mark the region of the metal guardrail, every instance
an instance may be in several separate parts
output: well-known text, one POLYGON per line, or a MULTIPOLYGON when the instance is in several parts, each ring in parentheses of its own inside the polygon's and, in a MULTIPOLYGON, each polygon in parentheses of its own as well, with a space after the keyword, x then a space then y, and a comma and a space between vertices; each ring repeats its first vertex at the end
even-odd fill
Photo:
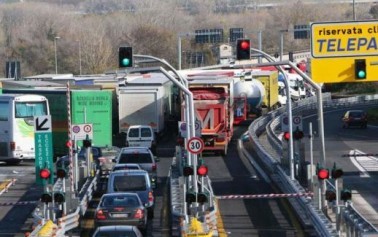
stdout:
MULTIPOLYGON (((280 182, 282 191, 289 192, 300 192, 304 191, 297 181, 291 179, 281 167, 276 163, 279 162, 266 152, 258 142, 258 136, 263 131, 262 127, 266 128, 268 140, 278 154, 282 154, 282 148, 281 141, 276 134, 276 132, 280 126, 281 116, 285 111, 282 108, 273 112, 251 124, 249 132, 255 147, 263 161, 265 165, 270 171, 279 176, 276 182, 280 182), (274 169, 276 166, 276 172, 274 169)), ((306 220, 306 215, 313 224, 319 235, 324 236, 338 236, 337 231, 320 210, 317 210, 307 199, 303 198, 290 201, 295 207, 302 220, 306 220)), ((344 231, 350 236, 354 233, 357 237, 367 233, 378 233, 377 229, 357 212, 351 204, 343 208, 341 217, 344 231)), ((323 110, 328 111, 335 110, 348 107, 366 105, 376 104, 378 99, 378 95, 359 96, 334 100, 331 99, 330 94, 325 94, 323 97, 323 110)), ((311 97, 307 99, 297 102, 293 108, 293 114, 310 115, 316 113, 316 100, 311 97)))

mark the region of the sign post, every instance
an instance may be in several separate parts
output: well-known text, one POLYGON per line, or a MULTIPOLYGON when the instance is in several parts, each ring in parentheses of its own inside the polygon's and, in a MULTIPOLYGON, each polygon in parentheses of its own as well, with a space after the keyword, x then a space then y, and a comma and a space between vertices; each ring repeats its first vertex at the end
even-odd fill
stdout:
MULTIPOLYGON (((51 174, 53 174, 53 158, 52 139, 51 118, 50 114, 45 116, 38 116, 34 117, 35 141, 35 156, 36 178, 36 183, 40 185, 45 185, 44 180, 40 176, 40 170, 44 169, 48 169, 51 174)), ((54 184, 54 175, 51 175, 47 180, 48 184, 54 184)))

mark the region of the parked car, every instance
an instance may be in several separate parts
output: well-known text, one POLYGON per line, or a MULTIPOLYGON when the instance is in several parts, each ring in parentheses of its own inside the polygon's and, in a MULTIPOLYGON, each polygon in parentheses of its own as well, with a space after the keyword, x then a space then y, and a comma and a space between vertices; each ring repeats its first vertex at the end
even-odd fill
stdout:
POLYGON ((153 130, 151 126, 147 125, 132 125, 134 126, 130 126, 127 132, 126 143, 126 147, 148 147, 155 155, 156 153, 156 144, 155 135, 153 130))
POLYGON ((137 227, 128 225, 114 225, 110 226, 105 226, 97 227, 95 231, 92 236, 93 237, 126 237, 124 236, 131 237, 143 237, 142 233, 141 233, 137 227))
POLYGON ((367 113, 363 110, 347 110, 342 118, 343 128, 347 128, 353 126, 358 126, 362 128, 367 128, 367 121, 368 123, 367 113))
POLYGON ((94 223, 96 227, 100 226, 113 225, 128 225, 137 226, 140 230, 145 231, 147 227, 147 215, 145 207, 139 197, 137 193, 121 192, 115 193, 108 193, 103 195, 100 200, 98 206, 95 211, 94 223))
POLYGON ((145 147, 125 147, 120 150, 115 160, 116 165, 121 164, 130 164, 128 163, 138 164, 142 169, 147 171, 148 172, 151 179, 152 186, 155 188, 157 185, 157 163, 158 159, 153 154, 149 148, 145 147))
POLYGON ((147 171, 143 170, 117 170, 119 171, 114 171, 109 174, 106 193, 129 192, 136 193, 140 198, 143 204, 148 210, 148 218, 153 218, 155 200, 149 176, 147 171))
POLYGON ((118 164, 114 165, 113 170, 111 171, 124 170, 141 170, 143 169, 139 166, 141 165, 131 163, 127 163, 125 164, 118 164))

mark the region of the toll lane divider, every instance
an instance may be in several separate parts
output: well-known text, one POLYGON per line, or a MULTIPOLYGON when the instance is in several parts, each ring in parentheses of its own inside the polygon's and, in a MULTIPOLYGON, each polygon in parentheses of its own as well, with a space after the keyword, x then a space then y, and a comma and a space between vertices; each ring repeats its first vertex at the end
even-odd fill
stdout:
MULTIPOLYGON (((88 178, 81 189, 78 194, 79 202, 76 208, 73 208, 73 212, 58 218, 54 224, 53 232, 47 236, 62 237, 66 237, 66 232, 77 228, 80 224, 80 217, 85 215, 88 208, 88 203, 93 199, 93 194, 97 188, 97 184, 100 179, 100 171, 98 170, 94 178, 88 178)), ((51 227, 50 222, 51 220, 46 219, 41 212, 41 207, 37 207, 33 212, 33 221, 35 225, 33 231, 29 233, 25 233, 25 236, 30 237, 37 237, 41 236, 40 231, 44 228, 46 230, 51 227), (47 225, 49 227, 44 227, 47 225)), ((54 191, 60 191, 63 186, 63 182, 66 182, 66 180, 58 179, 53 188, 54 191)))
POLYGON ((17 179, 8 179, 4 181, 2 181, 2 183, 0 185, 0 195, 1 195, 6 192, 8 192, 8 190, 10 187, 11 186, 15 184, 16 180, 17 179))
MULTIPOLYGON (((354 234, 361 236, 378 233, 378 230, 355 210, 352 205, 347 205, 343 210, 341 216, 347 234, 351 235, 354 234)), ((324 112, 333 111, 348 108, 375 105, 377 105, 378 95, 359 96, 332 100, 329 94, 323 94, 323 104, 324 112)), ((281 109, 274 112, 274 116, 269 119, 269 122, 265 121, 267 125, 266 129, 268 140, 273 148, 275 149, 278 154, 282 154, 282 149, 281 142, 275 131, 279 130, 281 121, 280 116, 284 111, 281 109)), ((321 236, 326 236, 328 229, 332 230, 330 234, 335 232, 334 228, 328 228, 331 226, 328 220, 324 220, 323 212, 314 208, 310 208, 311 215, 309 216, 314 224, 314 227, 321 236)), ((300 114, 303 116, 307 116, 316 114, 316 101, 311 96, 310 98, 294 103, 293 110, 293 114, 300 114)), ((289 182, 290 186, 299 188, 301 186, 297 182, 289 179, 283 170, 279 172, 281 175, 281 181, 284 177, 289 182)), ((261 130, 249 127, 249 133, 253 132, 253 130, 261 132, 261 130)), ((272 158, 270 162, 274 163, 277 161, 272 158)), ((268 153, 267 156, 271 157, 268 153)), ((306 199, 302 205, 302 206, 306 201, 306 199)))

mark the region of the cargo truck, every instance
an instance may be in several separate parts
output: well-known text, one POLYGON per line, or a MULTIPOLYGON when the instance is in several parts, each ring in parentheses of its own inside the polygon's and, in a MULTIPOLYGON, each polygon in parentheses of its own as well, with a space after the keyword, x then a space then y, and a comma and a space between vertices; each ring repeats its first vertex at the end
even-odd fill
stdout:
POLYGON ((279 94, 278 77, 278 71, 263 71, 259 70, 257 71, 252 71, 252 78, 259 80, 261 82, 265 89, 265 94, 262 101, 261 106, 261 110, 263 114, 269 111, 277 109, 280 105, 279 101, 279 97, 278 92, 279 94))
POLYGON ((120 85, 118 91, 119 133, 127 133, 129 127, 133 125, 148 125, 152 127, 156 136, 162 135, 164 132, 168 121, 173 114, 173 105, 174 101, 173 84, 166 76, 161 73, 148 73, 125 81, 124 85, 120 85))
MULTIPOLYGON (((198 76, 194 75, 188 77, 189 89, 193 94, 193 100, 196 120, 201 122, 201 137, 204 142, 204 151, 213 151, 221 154, 222 155, 226 155, 228 151, 228 146, 233 134, 234 114, 233 75, 232 73, 231 77, 226 76, 222 77, 207 76, 203 75, 198 76)), ((184 100, 182 107, 181 117, 184 118, 184 110, 186 106, 184 100)))
MULTIPOLYGON (((71 124, 81 124, 88 123, 93 125, 93 136, 92 145, 103 147, 112 147, 112 118, 113 90, 92 89, 81 89, 77 88, 71 90, 71 124)), ((52 122, 53 151, 55 158, 67 154, 68 150, 66 143, 68 139, 68 110, 66 93, 66 89, 64 85, 59 86, 55 83, 45 82, 15 81, 13 82, 3 82, 3 94, 15 93, 22 94, 36 94, 45 96, 49 101, 50 111, 52 122)))

